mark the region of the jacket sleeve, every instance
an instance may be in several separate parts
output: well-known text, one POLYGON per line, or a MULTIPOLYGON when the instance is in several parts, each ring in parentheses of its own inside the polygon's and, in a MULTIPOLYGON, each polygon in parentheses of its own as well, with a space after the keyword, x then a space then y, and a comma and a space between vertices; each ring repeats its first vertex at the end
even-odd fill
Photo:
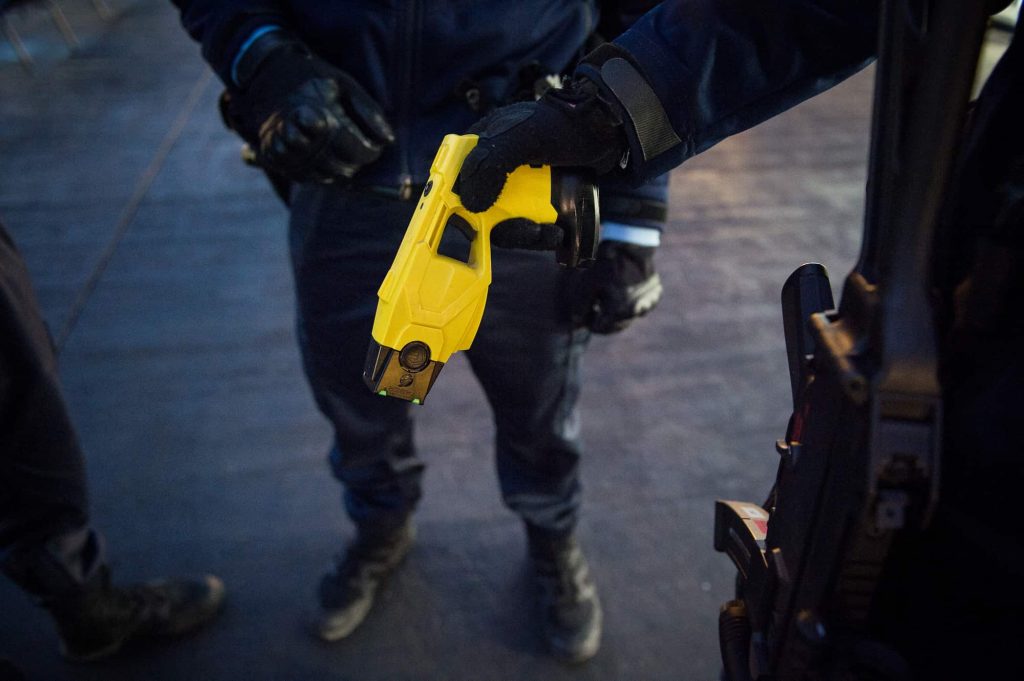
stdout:
POLYGON ((231 84, 231 71, 234 60, 240 49, 251 34, 262 26, 272 25, 288 27, 288 14, 282 3, 271 0, 172 0, 180 12, 182 24, 188 32, 201 46, 203 56, 225 84, 231 84))
MULTIPOLYGON (((651 178, 638 185, 625 178, 613 175, 602 178, 600 182, 600 211, 602 226, 602 240, 618 240, 645 246, 656 246, 660 244, 660 235, 667 221, 669 186, 668 174, 651 178)), ((647 12, 659 4, 660 0, 599 0, 600 20, 597 31, 601 39, 612 40, 618 37, 647 12)))
POLYGON ((614 40, 630 27, 643 15, 659 4, 662 0, 599 0, 600 16, 597 32, 605 40, 614 40))
POLYGON ((641 18, 612 44, 597 50, 583 60, 576 72, 593 80, 623 108, 631 154, 627 171, 636 180, 657 176, 730 136, 753 126, 829 88, 867 65, 876 53, 879 0, 667 0, 641 18))

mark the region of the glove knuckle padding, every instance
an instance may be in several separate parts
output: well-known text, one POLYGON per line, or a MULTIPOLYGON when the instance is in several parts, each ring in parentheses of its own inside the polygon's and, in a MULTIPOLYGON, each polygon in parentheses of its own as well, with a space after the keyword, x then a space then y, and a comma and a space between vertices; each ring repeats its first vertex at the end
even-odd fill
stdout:
POLYGON ((348 113, 366 136, 381 144, 394 142, 394 134, 377 102, 357 83, 351 77, 345 76, 349 84, 343 97, 348 113))
POLYGON ((375 160, 380 156, 381 150, 380 146, 366 138, 363 134, 348 116, 343 114, 335 117, 336 125, 332 130, 330 137, 331 146, 339 158, 359 164, 366 164, 375 160))
POLYGON ((281 137, 286 145, 290 149, 294 151, 299 151, 310 146, 312 142, 311 139, 304 134, 299 126, 292 120, 284 121, 283 129, 281 133, 281 137))
POLYGON ((294 109, 293 118, 297 125, 301 127, 311 134, 322 134, 326 126, 326 122, 324 118, 316 108, 308 104, 304 104, 294 109))
POLYGON ((335 176, 350 177, 362 166, 380 157, 381 144, 394 140, 382 111, 360 85, 350 76, 308 52, 304 46, 293 44, 288 47, 277 50, 267 57, 245 89, 232 98, 232 107, 237 99, 248 129, 253 131, 261 163, 292 180, 328 181, 335 176))

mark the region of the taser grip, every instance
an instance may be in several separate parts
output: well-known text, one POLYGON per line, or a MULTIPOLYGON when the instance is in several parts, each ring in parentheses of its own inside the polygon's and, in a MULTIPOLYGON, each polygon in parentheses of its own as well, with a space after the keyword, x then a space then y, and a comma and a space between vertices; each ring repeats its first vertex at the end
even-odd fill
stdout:
POLYGON ((553 189, 552 168, 521 166, 511 173, 497 202, 484 213, 466 211, 453 187, 466 155, 477 145, 477 135, 446 135, 432 164, 430 175, 392 265, 378 292, 379 301, 363 378, 373 392, 421 403, 441 368, 454 352, 470 348, 483 315, 491 273, 490 230, 498 223, 513 218, 526 218, 538 223, 560 223, 567 235, 561 258, 574 264, 592 257, 597 244, 597 201, 595 185, 577 180, 564 182, 556 175, 553 189), (467 263, 437 253, 448 222, 455 214, 472 228, 467 263))

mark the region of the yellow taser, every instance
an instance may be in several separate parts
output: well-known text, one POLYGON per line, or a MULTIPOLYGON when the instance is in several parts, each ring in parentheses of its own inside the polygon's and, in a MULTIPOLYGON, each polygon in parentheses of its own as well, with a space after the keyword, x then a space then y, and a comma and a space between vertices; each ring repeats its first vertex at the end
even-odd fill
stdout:
POLYGON ((455 352, 470 348, 483 316, 491 274, 490 228, 507 219, 524 218, 540 223, 555 223, 562 227, 565 238, 555 254, 560 263, 574 267, 587 264, 594 257, 599 239, 599 224, 596 186, 578 175, 560 172, 547 166, 517 168, 509 178, 495 205, 483 213, 466 211, 453 187, 466 155, 477 145, 477 135, 446 135, 431 166, 430 175, 392 265, 378 291, 378 304, 363 379, 373 392, 422 404, 443 366, 455 352), (456 227, 469 241, 466 261, 437 252, 446 230, 456 227))

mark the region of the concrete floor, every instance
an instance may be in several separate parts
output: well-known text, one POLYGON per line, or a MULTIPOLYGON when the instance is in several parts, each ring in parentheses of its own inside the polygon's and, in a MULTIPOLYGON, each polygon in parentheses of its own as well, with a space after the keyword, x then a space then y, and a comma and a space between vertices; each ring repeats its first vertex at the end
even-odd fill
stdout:
POLYGON ((0 654, 18 661, 32 679, 206 679, 496 680, 519 679, 661 680, 718 678, 717 610, 730 594, 734 571, 710 546, 714 498, 762 499, 775 473, 774 439, 784 432, 790 399, 777 294, 786 276, 803 261, 824 262, 838 287, 858 252, 872 80, 870 72, 689 162, 673 175, 671 221, 658 259, 666 294, 657 312, 618 336, 596 339, 587 355, 583 396, 585 512, 581 533, 605 602, 606 626, 602 651, 589 664, 571 670, 546 659, 535 628, 518 521, 500 505, 490 452, 493 433, 483 395, 460 358, 447 368, 417 420, 419 446, 429 463, 416 547, 363 627, 349 639, 329 647, 311 639, 303 628, 318 576, 351 534, 324 459, 330 431, 315 409, 302 374, 293 333, 293 290, 286 258, 285 213, 256 172, 240 165, 237 141, 222 128, 214 107, 219 90, 167 2, 120 0, 114 21, 100 22, 86 2, 64 2, 83 44, 70 56, 51 27, 37 18, 19 18, 39 58, 34 74, 24 72, 0 42, 0 212, 29 262, 44 309, 59 344, 67 395, 88 456, 96 521, 106 534, 117 578, 126 581, 170 573, 216 572, 227 581, 230 601, 222 618, 208 629, 173 645, 150 648, 101 665, 76 668, 59 659, 49 620, 9 583, 0 583, 0 654))

